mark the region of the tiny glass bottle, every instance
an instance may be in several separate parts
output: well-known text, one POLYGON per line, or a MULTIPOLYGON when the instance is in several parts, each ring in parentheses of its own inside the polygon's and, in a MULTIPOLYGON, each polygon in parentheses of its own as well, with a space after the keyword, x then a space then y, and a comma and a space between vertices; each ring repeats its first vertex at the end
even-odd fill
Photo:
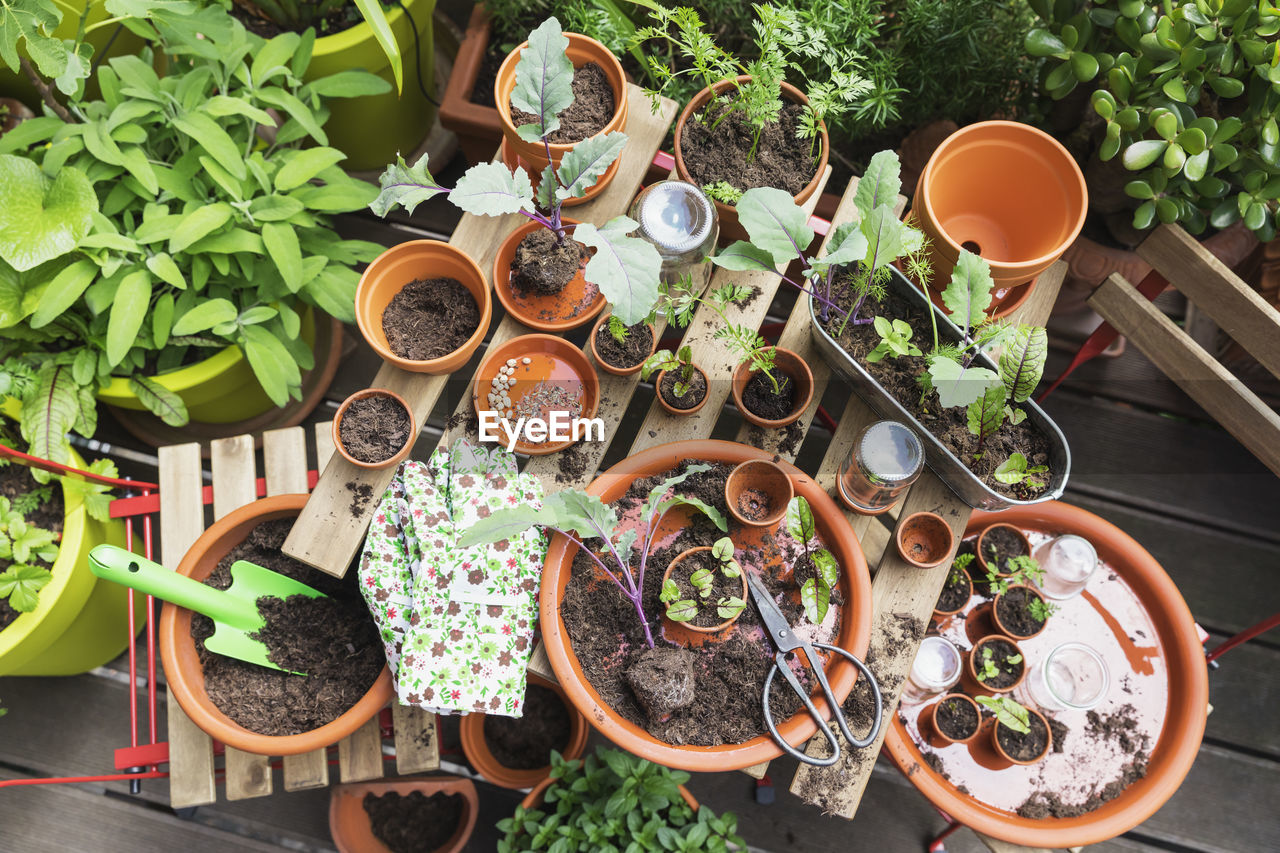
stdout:
POLYGON ((937 635, 927 637, 922 641, 901 694, 901 701, 907 703, 918 703, 945 692, 955 685, 960 678, 962 667, 962 657, 956 646, 946 638, 937 635))
POLYGON ((668 284, 676 284, 686 275, 691 276, 694 293, 700 293, 710 278, 711 266, 708 259, 714 250, 719 231, 718 216, 714 206, 701 189, 693 184, 678 180, 665 180, 650 185, 637 196, 628 215, 640 224, 635 235, 655 245, 662 260, 661 279, 668 284))
POLYGON ((920 440, 911 429, 895 421, 883 420, 865 427, 855 439, 853 450, 841 467, 837 484, 837 491, 842 500, 854 511, 863 514, 877 514, 887 511, 917 478, 924 464, 924 453, 920 440))

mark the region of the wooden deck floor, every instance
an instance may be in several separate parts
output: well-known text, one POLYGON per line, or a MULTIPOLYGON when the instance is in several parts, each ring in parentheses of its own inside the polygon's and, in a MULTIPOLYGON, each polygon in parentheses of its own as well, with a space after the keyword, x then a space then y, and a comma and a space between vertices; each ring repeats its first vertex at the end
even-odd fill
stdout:
MULTIPOLYGON (((1048 401, 1047 408, 1068 437, 1076 461, 1066 499, 1111 520, 1148 548, 1176 580, 1196 617, 1216 642, 1280 609, 1280 585, 1274 579, 1280 559, 1280 483, 1132 349, 1120 358, 1090 364, 1048 401)), ((168 810, 165 781, 144 781, 141 795, 130 797, 124 784, 28 787, 0 791, 0 851, 324 851, 333 849, 327 831, 328 791, 282 793, 266 798, 203 807, 182 818, 168 810)), ((1134 831, 1094 850, 1253 851, 1280 849, 1280 718, 1273 709, 1280 695, 1280 634, 1249 643, 1226 657, 1210 680, 1213 709, 1202 751, 1186 782, 1167 806, 1134 831)), ((893 768, 882 761, 868 789, 866 804, 852 825, 802 804, 785 790, 794 768, 779 760, 772 765, 776 803, 757 805, 753 781, 738 773, 696 777, 689 785, 702 803, 739 814, 743 835, 761 851, 916 851, 944 825, 942 818, 893 768)), ((128 744, 128 679, 121 661, 95 673, 63 679, 1 679, 0 698, 10 711, 0 722, 0 778, 110 773, 113 748, 128 744)), ((448 214, 426 204, 414 218, 389 226, 364 217, 347 218, 346 233, 390 244, 427 231, 439 236, 449 228, 448 214)), ((339 400, 366 383, 376 370, 375 357, 353 338, 339 375, 313 421, 330 420, 339 400)), ((154 480, 154 455, 104 416, 99 436, 126 473, 154 480)), ((482 810, 470 851, 494 850, 493 823, 513 808, 518 796, 480 782, 482 810)), ((460 379, 439 402, 431 431, 469 390, 460 379)), ((826 437, 816 427, 797 464, 815 468, 826 437)), ((971 833, 960 832, 947 843, 952 852, 983 849, 971 833)), ((836 384, 825 401, 828 411, 839 412, 846 389, 836 384)), ((1067 356, 1055 352, 1047 374, 1054 375, 1067 356)), ((649 389, 638 394, 632 410, 647 408, 649 389)), ((786 317, 786 305, 777 303, 770 315, 786 317)), ((631 443, 622 435, 612 445, 623 450, 631 443)), ((445 754, 445 762, 462 763, 460 754, 445 754)))

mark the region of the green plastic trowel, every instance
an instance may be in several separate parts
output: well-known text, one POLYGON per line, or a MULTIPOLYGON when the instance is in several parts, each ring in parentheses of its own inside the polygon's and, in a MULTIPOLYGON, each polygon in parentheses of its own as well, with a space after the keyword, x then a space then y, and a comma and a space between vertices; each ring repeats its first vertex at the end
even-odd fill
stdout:
POLYGON ((270 668, 290 672, 268 660, 268 648, 250 635, 264 628, 265 620, 258 614, 257 599, 264 596, 283 598, 295 595, 323 598, 323 594, 300 582, 247 561, 237 561, 231 567, 232 584, 227 590, 219 590, 184 576, 117 546, 99 545, 90 550, 89 561, 92 572, 97 576, 208 616, 215 622, 215 633, 204 641, 205 647, 215 653, 270 668))

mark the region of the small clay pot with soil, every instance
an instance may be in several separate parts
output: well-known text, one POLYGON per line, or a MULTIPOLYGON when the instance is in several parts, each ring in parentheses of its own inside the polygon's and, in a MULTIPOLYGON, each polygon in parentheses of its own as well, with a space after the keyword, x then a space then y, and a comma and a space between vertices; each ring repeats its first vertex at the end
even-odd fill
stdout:
POLYGON ((386 850, 395 853, 458 853, 465 848, 474 831, 479 805, 475 784, 470 780, 447 774, 343 784, 333 788, 329 806, 329 827, 334 844, 340 853, 366 853, 386 850))
POLYGON ((558 685, 530 673, 522 716, 518 718, 486 714, 469 714, 462 718, 460 728, 463 751, 471 765, 488 781, 499 786, 513 789, 530 787, 547 776, 550 770, 550 753, 558 750, 567 760, 580 757, 585 747, 587 732, 586 721, 570 704, 558 685))
POLYGON ((797 353, 778 347, 772 347, 775 353, 775 362, 772 373, 778 387, 775 392, 774 384, 764 372, 753 370, 750 360, 739 363, 732 377, 732 392, 735 403, 744 418, 753 424, 766 429, 775 429, 785 427, 797 421, 808 407, 813 395, 813 375, 807 363, 797 353))
POLYGON ((417 434, 416 420, 407 402, 400 394, 384 389, 366 389, 354 393, 343 402, 332 424, 333 442, 338 451, 348 462, 361 468, 378 469, 396 466, 409 455, 417 434))
MULTIPOLYGON (((499 245, 493 268, 494 289, 502 306, 519 321, 541 332, 560 333, 588 324, 606 307, 607 301, 596 285, 585 280, 585 264, 588 259, 588 249, 568 235, 559 240, 553 231, 536 222, 527 222, 513 230, 499 245)), ((566 225, 577 225, 576 221, 566 217, 561 221, 566 225)))
POLYGON ((657 337, 655 327, 647 322, 625 327, 625 335, 621 341, 614 337, 609 325, 612 314, 604 317, 596 324, 589 338, 592 355, 602 370, 613 375, 626 376, 640 371, 646 359, 656 351, 657 337))
POLYGON ((674 371, 662 371, 657 374, 654 381, 658 402, 672 415, 693 415, 703 407, 708 399, 708 384, 705 372, 694 364, 688 389, 683 396, 676 396, 675 388, 678 383, 678 373, 674 371))
POLYGON ((945 617, 959 613, 967 604, 973 593, 973 584, 968 575, 964 570, 953 566, 950 570, 933 612, 935 617, 945 617))
POLYGON ((776 463, 765 460, 750 460, 735 467, 725 482, 725 497, 730 512, 739 523, 752 527, 771 527, 781 522, 794 492, 793 486, 786 470, 776 463))
POLYGON ((370 822, 370 829, 375 838, 394 853, 417 853, 421 851, 437 851, 443 849, 455 834, 466 812, 467 804, 462 795, 439 792, 428 796, 414 790, 404 797, 394 791, 379 796, 371 792, 365 795, 362 804, 370 822))
POLYGON ((929 734, 929 740, 939 747, 972 741, 979 733, 981 721, 981 714, 978 705, 971 697, 962 693, 954 693, 946 696, 928 708, 928 722, 932 730, 929 734))
POLYGON ((1049 752, 1052 746, 1052 732, 1045 717, 1035 709, 1028 708, 1028 733, 1020 733, 997 721, 992 728, 992 744, 998 754, 1011 763, 1021 765, 1032 765, 1043 759, 1049 752))
POLYGON ((905 561, 918 568, 933 568, 947 561, 950 556, 955 539, 952 529, 942 517, 934 512, 915 512, 899 523, 895 536, 898 552, 905 561))
POLYGON ((991 610, 991 618, 997 630, 1016 640, 1026 639, 1040 634, 1047 623, 1048 615, 1046 602, 1039 592, 1027 585, 1020 584, 1011 586, 1003 593, 996 595, 991 610))
POLYGON ((680 598, 695 601, 698 606, 698 612, 691 620, 677 623, 664 616, 664 626, 687 630, 700 634, 718 634, 730 628, 745 611, 745 607, 727 619, 720 616, 717 611, 717 602, 724 598, 735 597, 748 602, 748 591, 745 570, 740 569, 737 577, 726 577, 720 570, 720 563, 709 546, 690 548, 679 554, 668 566, 663 576, 663 586, 669 579, 675 583, 680 592, 680 598), (690 580, 694 572, 703 569, 712 572, 712 582, 709 594, 701 596, 690 580))
POLYGON ((980 689, 996 693, 1006 693, 1017 687, 1026 675, 1026 658, 1018 645, 1002 635, 988 635, 975 643, 967 659, 967 673, 980 689), (995 673, 988 677, 986 672, 988 660, 987 649, 991 652, 990 663, 995 669, 995 673))
POLYGON ((1015 558, 1021 556, 1030 556, 1032 551, 1029 539, 1019 528, 1007 523, 995 523, 986 528, 978 535, 975 547, 977 558, 984 571, 993 570, 999 575, 1006 576, 1014 572, 1010 562, 1015 558))

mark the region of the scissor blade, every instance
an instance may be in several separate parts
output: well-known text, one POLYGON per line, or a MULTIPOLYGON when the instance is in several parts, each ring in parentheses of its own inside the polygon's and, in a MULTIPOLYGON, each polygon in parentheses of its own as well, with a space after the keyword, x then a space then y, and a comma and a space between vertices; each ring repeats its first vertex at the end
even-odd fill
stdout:
POLYGON ((762 623, 779 652, 789 652, 801 647, 803 643, 794 634, 790 625, 766 588, 749 570, 747 574, 748 585, 761 617, 762 623))

